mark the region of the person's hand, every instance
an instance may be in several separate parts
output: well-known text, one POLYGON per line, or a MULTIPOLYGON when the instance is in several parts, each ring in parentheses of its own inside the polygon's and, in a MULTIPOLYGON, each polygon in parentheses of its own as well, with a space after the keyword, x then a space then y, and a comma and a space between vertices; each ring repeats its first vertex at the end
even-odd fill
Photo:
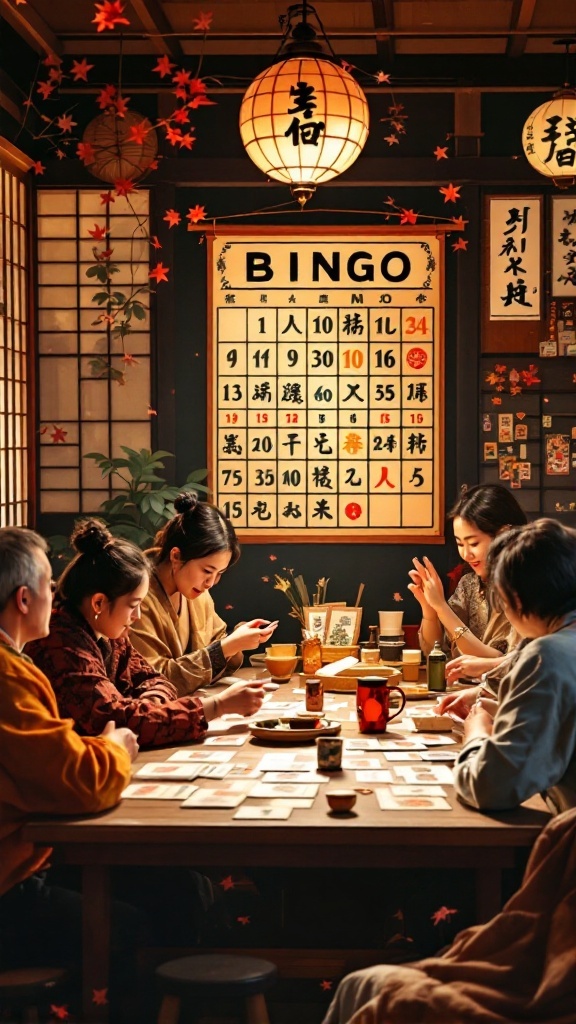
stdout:
POLYGON ((462 720, 466 719, 469 713, 470 709, 476 702, 482 689, 482 684, 472 687, 455 694, 449 694, 439 699, 437 703, 432 710, 436 715, 449 714, 462 720))
MULTIPOLYGON (((418 587, 422 593, 423 601, 419 601, 424 609, 424 604, 430 608, 438 615, 440 611, 446 604, 442 582, 438 574, 430 560, 425 556, 422 563, 416 558, 412 559, 419 579, 418 587)), ((417 595, 413 589, 416 597, 417 595)))
POLYGON ((117 728, 113 721, 109 721, 100 735, 104 738, 126 750, 129 755, 131 761, 134 761, 138 753, 139 749, 137 738, 133 731, 128 728, 124 727, 117 728))
POLYGON ((259 710, 262 704, 265 692, 260 680, 249 680, 231 684, 217 699, 219 715, 236 713, 245 716, 250 716, 259 710))
POLYGON ((241 624, 227 637, 221 642, 224 653, 228 656, 246 650, 254 650, 264 643, 268 642, 278 625, 278 620, 271 621, 258 618, 241 624))
POLYGON ((469 655, 460 655, 460 656, 448 662, 446 666, 446 679, 447 683, 455 683, 459 678, 478 679, 485 673, 493 669, 499 664, 502 659, 496 659, 485 658, 469 655))
POLYGON ((496 703, 482 700, 478 700, 472 706, 464 723, 464 743, 472 739, 479 738, 483 739, 491 735, 493 726, 493 716, 483 707, 484 703, 496 703))
POLYGON ((416 569, 411 569, 408 574, 412 581, 407 587, 422 607, 423 616, 427 618, 435 618, 436 614, 427 601, 424 594, 423 585, 423 579, 416 569))

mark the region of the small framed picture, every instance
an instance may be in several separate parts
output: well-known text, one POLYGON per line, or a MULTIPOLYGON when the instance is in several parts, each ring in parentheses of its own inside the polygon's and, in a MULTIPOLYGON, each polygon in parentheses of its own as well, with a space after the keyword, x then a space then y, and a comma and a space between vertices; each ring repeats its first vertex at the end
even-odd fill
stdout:
POLYGON ((329 611, 326 639, 327 645, 340 646, 350 646, 356 644, 359 636, 362 612, 361 607, 332 607, 329 611))
POLYGON ((329 613, 331 609, 331 605, 318 605, 316 606, 304 607, 304 617, 306 630, 312 635, 320 637, 322 643, 325 644, 329 613))

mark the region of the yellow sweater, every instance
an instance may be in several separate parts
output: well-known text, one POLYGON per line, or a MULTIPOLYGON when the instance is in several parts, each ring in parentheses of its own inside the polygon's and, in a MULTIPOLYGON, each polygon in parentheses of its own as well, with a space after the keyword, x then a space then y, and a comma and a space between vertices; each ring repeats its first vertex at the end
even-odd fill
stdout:
MULTIPOLYGON (((213 674, 208 645, 223 639, 227 634, 226 623, 217 615, 212 599, 207 590, 193 600, 182 599, 188 607, 190 622, 190 634, 186 652, 182 648, 178 625, 178 615, 155 574, 151 575, 149 593, 142 604, 141 618, 135 623, 130 632, 130 639, 133 645, 157 672, 167 677, 177 689, 179 697, 190 694, 202 686, 208 685, 218 677, 213 674)), ((228 659, 222 672, 232 672, 242 664, 243 656, 241 652, 228 659)))
POLYGON ((130 777, 130 759, 127 751, 105 739, 77 736, 72 719, 59 718, 55 695, 47 678, 26 656, 0 642, 0 895, 46 865, 51 849, 39 848, 21 838, 22 827, 33 814, 75 815, 100 812, 116 804, 130 777))

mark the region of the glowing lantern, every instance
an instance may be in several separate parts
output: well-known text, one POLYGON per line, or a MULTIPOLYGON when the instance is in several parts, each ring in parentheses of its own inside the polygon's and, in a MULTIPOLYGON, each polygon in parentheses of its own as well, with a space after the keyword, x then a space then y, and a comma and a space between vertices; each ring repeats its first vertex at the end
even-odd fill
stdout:
POLYGON ((155 160, 158 147, 155 129, 146 117, 130 110, 122 117, 111 111, 107 111, 91 121, 87 126, 83 135, 83 142, 92 145, 94 159, 86 164, 87 168, 95 177, 112 184, 119 179, 128 179, 135 180, 141 177, 155 160), (131 137, 131 129, 135 125, 141 129, 141 142, 131 137))
POLYGON ((573 185, 576 179, 576 90, 567 89, 555 94, 551 99, 534 110, 525 123, 522 134, 522 143, 526 157, 531 165, 541 174, 552 179, 559 188, 567 188, 573 185))

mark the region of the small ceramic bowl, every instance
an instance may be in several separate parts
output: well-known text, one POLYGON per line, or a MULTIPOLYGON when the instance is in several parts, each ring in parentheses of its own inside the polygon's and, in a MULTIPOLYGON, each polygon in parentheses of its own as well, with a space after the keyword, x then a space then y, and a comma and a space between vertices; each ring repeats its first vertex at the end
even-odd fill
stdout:
POLYGON ((298 662, 298 656, 292 656, 272 657, 267 655, 265 659, 265 665, 273 680, 278 681, 288 681, 291 677, 295 670, 298 662))
POLYGON ((340 790, 333 790, 326 792, 326 799, 332 811, 341 813, 350 811, 355 805, 357 798, 356 792, 352 790, 342 789, 340 790))
POLYGON ((269 645, 266 649, 266 654, 270 657, 294 657, 297 653, 297 644, 288 644, 278 643, 269 645))

